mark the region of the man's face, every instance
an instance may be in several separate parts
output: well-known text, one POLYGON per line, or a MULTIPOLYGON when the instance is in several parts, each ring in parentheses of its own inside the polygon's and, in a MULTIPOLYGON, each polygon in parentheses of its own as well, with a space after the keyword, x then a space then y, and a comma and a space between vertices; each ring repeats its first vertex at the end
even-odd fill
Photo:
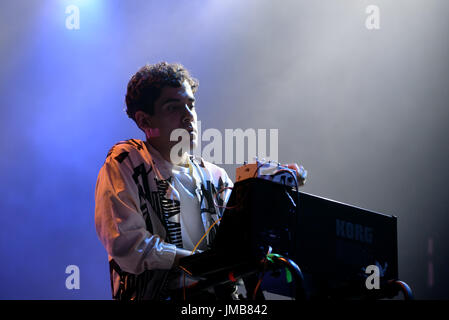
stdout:
POLYGON ((165 87, 161 90, 161 94, 154 104, 154 114, 148 117, 150 123, 151 133, 148 141, 165 157, 170 154, 171 148, 179 141, 170 141, 170 136, 173 130, 178 129, 184 129, 188 131, 190 135, 190 148, 195 148, 198 142, 197 121, 197 116, 195 108, 195 99, 191 87, 186 80, 180 88, 169 87, 165 87))

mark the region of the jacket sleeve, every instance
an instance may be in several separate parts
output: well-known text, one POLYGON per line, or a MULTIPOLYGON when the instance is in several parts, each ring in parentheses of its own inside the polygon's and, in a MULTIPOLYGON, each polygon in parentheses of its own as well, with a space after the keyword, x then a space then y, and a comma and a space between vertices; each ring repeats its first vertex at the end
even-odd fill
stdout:
POLYGON ((157 235, 150 234, 147 228, 141 211, 137 186, 132 177, 132 168, 128 161, 119 162, 112 156, 108 156, 98 175, 95 193, 95 225, 98 236, 109 256, 117 262, 121 269, 129 273, 138 274, 150 269, 170 269, 173 265, 176 252, 176 246, 165 242, 157 235))

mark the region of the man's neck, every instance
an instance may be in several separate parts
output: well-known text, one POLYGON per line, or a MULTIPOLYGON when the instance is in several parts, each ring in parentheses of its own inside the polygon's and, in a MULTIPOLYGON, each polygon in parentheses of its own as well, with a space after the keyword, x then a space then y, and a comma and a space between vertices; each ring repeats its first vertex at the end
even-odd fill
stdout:
POLYGON ((183 156, 180 163, 174 163, 171 161, 170 152, 163 152, 154 146, 147 140, 145 142, 146 146, 147 144, 147 149, 150 149, 150 145, 151 147, 151 148, 157 151, 164 160, 171 164, 182 166, 187 166, 188 160, 188 155, 186 152, 183 156))

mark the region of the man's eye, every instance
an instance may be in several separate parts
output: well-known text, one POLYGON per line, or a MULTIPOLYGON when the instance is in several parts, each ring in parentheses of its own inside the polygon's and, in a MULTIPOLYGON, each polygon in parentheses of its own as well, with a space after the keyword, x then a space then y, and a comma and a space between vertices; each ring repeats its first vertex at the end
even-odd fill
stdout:
MULTIPOLYGON (((169 105, 165 108, 169 111, 175 111, 179 109, 185 108, 185 106, 183 105, 169 105)), ((195 105, 191 104, 193 105, 188 105, 188 108, 191 110, 195 108, 195 105)))

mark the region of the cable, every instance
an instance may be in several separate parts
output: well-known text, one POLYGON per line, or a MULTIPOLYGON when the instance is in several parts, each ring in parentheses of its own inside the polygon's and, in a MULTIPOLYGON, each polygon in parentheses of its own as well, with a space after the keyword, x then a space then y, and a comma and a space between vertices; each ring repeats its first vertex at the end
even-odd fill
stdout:
POLYGON ((256 299, 256 295, 259 288, 263 279, 265 273, 268 260, 267 257, 271 254, 272 250, 272 246, 268 246, 268 252, 260 262, 263 266, 263 269, 262 274, 259 278, 254 290, 252 298, 254 300, 256 299))
POLYGON ((279 174, 279 173, 286 172, 292 176, 295 182, 295 187, 298 192, 298 190, 299 186, 298 188, 297 176, 294 175, 290 170, 286 169, 281 169, 277 171, 275 171, 277 172, 273 174, 273 177, 279 174))
MULTIPOLYGON (((210 231, 219 221, 221 221, 222 217, 221 217, 215 221, 208 229, 196 244, 191 252, 191 256, 197 250, 198 246, 199 246, 210 231)), ((220 208, 231 209, 235 208, 238 206, 229 206, 231 207, 225 206, 221 206, 216 203, 216 199, 218 195, 219 194, 225 190, 230 189, 234 189, 231 187, 223 187, 216 193, 213 199, 214 201, 214 205, 220 208)), ((190 275, 192 275, 189 271, 182 267, 180 268, 184 271, 183 278, 183 292, 184 300, 186 300, 185 292, 186 286, 185 287, 186 273, 190 275)))
POLYGON ((216 201, 217 199, 218 194, 219 194, 225 190, 227 189, 231 189, 232 191, 233 187, 225 187, 221 188, 215 195, 214 198, 214 205, 219 208, 232 209, 236 208, 237 206, 238 205, 227 207, 229 206, 224 206, 218 205, 216 201))
POLYGON ((267 161, 264 162, 259 164, 257 167, 253 176, 253 178, 256 178, 259 170, 261 167, 267 163, 267 161))
POLYGON ((306 298, 306 294, 304 286, 304 278, 302 272, 299 267, 295 262, 288 258, 286 258, 278 254, 271 254, 267 256, 268 260, 274 262, 272 261, 280 262, 287 267, 289 271, 293 271, 291 272, 295 275, 296 289, 296 297, 294 297, 298 300, 305 300, 306 298))
MULTIPOLYGON (((297 199, 298 203, 296 203, 296 207, 299 202, 300 198, 299 187, 298 179, 298 175, 300 175, 300 173, 295 170, 296 171, 296 175, 295 175, 290 171, 294 169, 288 168, 290 169, 280 169, 275 172, 272 176, 273 177, 283 172, 287 172, 289 174, 293 177, 295 183, 295 187, 297 195, 297 199)), ((267 163, 267 161, 264 162, 259 164, 257 167, 253 176, 253 178, 256 178, 259 170, 261 167, 267 163)), ((301 175, 301 176, 304 180, 305 182, 304 176, 301 175)))
POLYGON ((264 273, 266 272, 263 272, 262 276, 259 278, 257 283, 255 287, 255 289, 253 293, 252 300, 256 300, 256 295, 261 283, 263 279, 264 273))
MULTIPOLYGON (((214 226, 214 225, 218 223, 222 218, 219 218, 212 224, 211 225, 196 244, 191 252, 191 256, 193 254, 204 239, 206 236, 214 226)), ((182 267, 179 267, 184 271, 183 278, 183 296, 185 301, 186 299, 185 290, 186 288, 185 283, 186 277, 186 273, 189 273, 187 274, 192 275, 189 271, 182 267)))
POLYGON ((195 246, 191 252, 192 255, 196 250, 198 246, 199 246, 206 236, 214 226, 214 225, 218 223, 222 218, 221 217, 215 221, 208 229, 200 239, 195 246))
POLYGON ((404 299, 407 300, 412 300, 414 299, 413 294, 411 289, 405 282, 398 280, 397 280, 390 283, 394 286, 398 287, 399 291, 403 291, 402 292, 404 295, 404 299))
MULTIPOLYGON (((297 179, 297 175, 296 177, 290 170, 286 169, 279 169, 273 176, 273 177, 279 174, 279 173, 286 172, 290 174, 293 178, 295 182, 296 193, 297 197, 297 203, 295 203, 295 207, 297 207, 299 203, 300 199, 299 187, 297 179)), ((284 185, 285 187, 285 184, 284 185)))

